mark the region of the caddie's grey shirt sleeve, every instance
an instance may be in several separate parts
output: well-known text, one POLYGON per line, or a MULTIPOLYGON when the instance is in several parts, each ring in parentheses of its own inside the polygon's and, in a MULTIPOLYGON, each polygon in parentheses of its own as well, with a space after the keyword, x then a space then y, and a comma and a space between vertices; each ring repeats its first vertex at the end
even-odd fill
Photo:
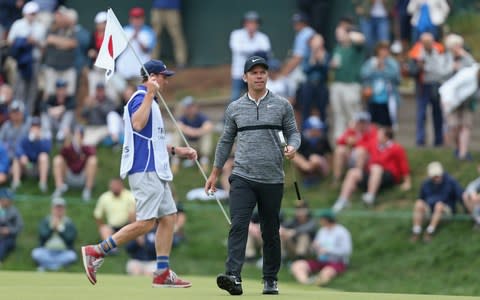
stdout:
POLYGON ((222 136, 221 136, 217 145, 215 154, 214 167, 222 169, 231 152, 235 138, 237 134, 237 126, 231 115, 231 106, 228 106, 225 115, 225 119, 224 130, 222 136))

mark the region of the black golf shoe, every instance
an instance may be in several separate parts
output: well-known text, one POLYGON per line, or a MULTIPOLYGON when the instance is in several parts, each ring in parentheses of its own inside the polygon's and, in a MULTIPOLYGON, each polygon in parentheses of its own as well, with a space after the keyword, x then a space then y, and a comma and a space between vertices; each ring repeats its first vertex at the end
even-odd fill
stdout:
POLYGON ((237 276, 233 275, 229 275, 221 274, 217 276, 217 286, 221 289, 225 290, 232 295, 242 295, 243 292, 241 282, 241 278, 237 276))
POLYGON ((276 295, 280 292, 279 291, 276 280, 265 280, 264 283, 263 294, 276 295))

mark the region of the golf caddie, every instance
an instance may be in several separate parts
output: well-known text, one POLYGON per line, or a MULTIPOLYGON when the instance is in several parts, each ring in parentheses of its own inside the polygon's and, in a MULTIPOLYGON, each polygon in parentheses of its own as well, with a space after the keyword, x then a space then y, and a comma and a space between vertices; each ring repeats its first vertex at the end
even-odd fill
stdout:
POLYGON ((230 214, 232 222, 228 238, 228 254, 226 262, 226 272, 217 276, 217 286, 233 295, 242 295, 241 273, 244 260, 249 223, 254 207, 258 205, 263 242, 263 294, 278 294, 277 277, 281 262, 281 250, 279 232, 279 215, 283 193, 284 172, 283 167, 283 158, 292 159, 300 145, 300 135, 297 129, 293 108, 286 99, 273 93, 266 88, 269 67, 265 59, 258 56, 252 56, 245 62, 243 79, 247 84, 248 92, 229 105, 226 109, 224 131, 217 145, 213 169, 205 185, 205 192, 210 193, 216 191, 215 184, 224 164, 229 156, 236 137, 236 147, 233 170, 230 179, 230 214), (277 132, 282 130, 287 140, 287 146, 282 146, 277 132))

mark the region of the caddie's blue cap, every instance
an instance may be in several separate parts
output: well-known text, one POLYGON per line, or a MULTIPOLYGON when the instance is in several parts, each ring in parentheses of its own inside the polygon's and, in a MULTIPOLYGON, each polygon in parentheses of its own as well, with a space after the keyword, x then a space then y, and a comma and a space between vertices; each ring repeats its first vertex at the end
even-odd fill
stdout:
POLYGON ((12 191, 10 189, 6 188, 1 188, 0 191, 0 199, 6 199, 12 201, 14 199, 14 195, 12 191))
POLYGON ((254 66, 261 65, 266 69, 268 70, 269 68, 269 66, 267 62, 263 57, 257 56, 250 56, 246 61, 244 67, 244 73, 246 73, 251 70, 254 66))
POLYGON ((150 74, 161 74, 167 76, 171 76, 175 74, 175 72, 171 70, 168 70, 166 65, 165 65, 163 61, 159 60, 150 60, 143 65, 148 73, 149 74, 145 74, 145 71, 142 67, 141 72, 141 76, 144 77, 149 75, 150 74))

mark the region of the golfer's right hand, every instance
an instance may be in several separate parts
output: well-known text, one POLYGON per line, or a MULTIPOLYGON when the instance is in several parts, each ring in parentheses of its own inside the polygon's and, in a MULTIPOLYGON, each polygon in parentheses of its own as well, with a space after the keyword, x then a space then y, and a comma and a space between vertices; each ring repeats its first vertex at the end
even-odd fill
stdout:
POLYGON ((216 186, 217 177, 216 175, 212 173, 207 180, 205 184, 205 192, 207 195, 211 195, 212 191, 213 193, 217 191, 216 186))

